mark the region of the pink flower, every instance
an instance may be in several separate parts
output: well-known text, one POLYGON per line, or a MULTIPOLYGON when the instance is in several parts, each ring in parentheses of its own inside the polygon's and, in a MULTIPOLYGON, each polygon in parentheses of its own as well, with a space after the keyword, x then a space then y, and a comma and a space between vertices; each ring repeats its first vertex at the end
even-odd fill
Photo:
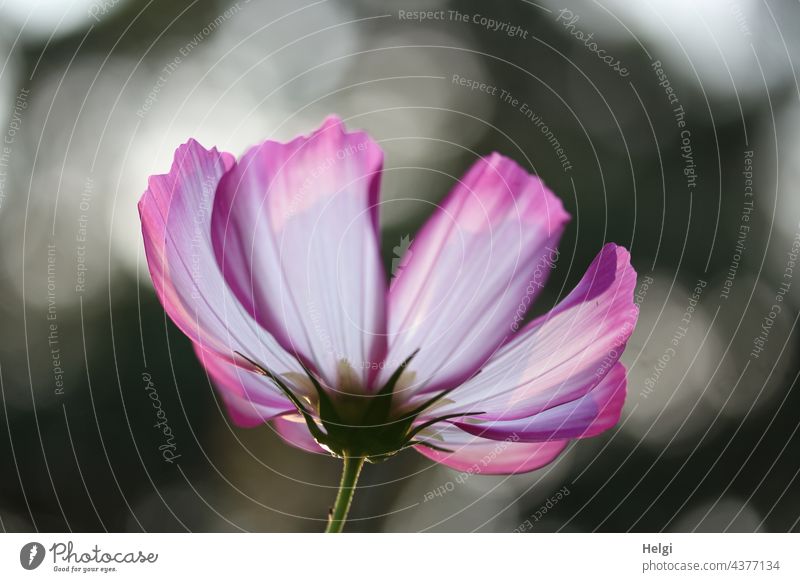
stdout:
POLYGON ((249 150, 240 160, 191 140, 177 149, 169 174, 153 176, 139 204, 148 263, 155 288, 169 316, 190 339, 237 425, 254 426, 269 422, 286 442, 308 451, 379 460, 407 447, 454 469, 502 475, 534 470, 552 461, 571 440, 596 435, 617 423, 625 397, 626 371, 618 361, 637 319, 633 296, 636 276, 626 250, 611 243, 603 247, 576 288, 551 311, 523 326, 522 319, 558 258, 557 244, 570 216, 542 181, 497 153, 477 161, 415 237, 402 267, 389 289, 379 246, 378 218, 382 152, 365 132, 346 132, 340 120, 329 117, 318 131, 285 144, 267 141, 249 150))

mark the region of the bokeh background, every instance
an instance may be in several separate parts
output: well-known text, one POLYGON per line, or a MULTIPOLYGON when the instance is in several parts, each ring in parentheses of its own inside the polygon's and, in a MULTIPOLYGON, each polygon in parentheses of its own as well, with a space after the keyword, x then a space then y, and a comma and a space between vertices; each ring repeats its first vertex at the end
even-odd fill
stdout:
POLYGON ((640 321, 623 360, 630 368, 629 396, 619 427, 597 438, 578 442, 552 465, 524 476, 464 478, 411 452, 365 470, 348 527, 350 531, 797 531, 800 527, 800 408, 797 322, 800 284, 796 253, 800 248, 800 6, 796 0, 674 0, 338 1, 0 0, 0 447, 0 529, 7 531, 321 531, 338 482, 340 462, 289 448, 267 426, 243 431, 229 422, 186 338, 165 318, 145 270, 136 204, 150 174, 167 171, 175 147, 190 137, 238 154, 261 139, 286 139, 310 131, 330 112, 371 133, 387 152, 381 215, 387 273, 398 264, 418 228, 474 158, 497 149, 544 178, 574 217, 564 237, 559 264, 535 312, 547 310, 574 285, 606 240, 630 247, 639 276, 640 321), (155 390, 174 436, 176 460, 165 463, 150 391, 155 390), (454 75, 496 88, 472 89, 454 81, 454 75), (417 10, 437 10, 438 19, 415 19, 417 10))

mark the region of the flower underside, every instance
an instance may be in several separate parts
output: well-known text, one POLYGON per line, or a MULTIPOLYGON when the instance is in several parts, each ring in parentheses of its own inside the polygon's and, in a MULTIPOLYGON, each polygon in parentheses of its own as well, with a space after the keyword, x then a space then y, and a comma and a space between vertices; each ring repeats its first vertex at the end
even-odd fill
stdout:
POLYGON ((543 181, 513 160, 495 152, 476 160, 421 228, 389 285, 382 260, 379 215, 383 151, 364 131, 347 131, 341 120, 332 115, 314 133, 281 143, 266 139, 238 158, 190 140, 177 149, 169 173, 151 176, 139 205, 146 255, 153 285, 169 317, 187 335, 237 426, 256 427, 268 422, 283 441, 309 452, 325 451, 344 460, 343 476, 326 531, 342 531, 364 460, 379 462, 410 446, 427 458, 458 471, 496 476, 529 472, 553 462, 573 440, 594 437, 618 423, 626 395, 626 367, 618 360, 637 322, 636 275, 627 250, 613 243, 605 244, 572 291, 547 313, 524 323, 559 256, 557 247, 571 215, 543 181))
POLYGON ((317 395, 316 408, 308 398, 306 402, 296 395, 280 376, 247 356, 236 352, 254 367, 254 371, 272 380, 291 402, 302 417, 316 442, 338 458, 361 457, 372 463, 380 462, 406 448, 421 445, 434 450, 448 453, 453 451, 421 439, 420 433, 435 424, 450 419, 479 415, 484 413, 470 411, 447 414, 417 423, 420 415, 453 390, 444 390, 409 411, 399 412, 392 406, 394 392, 400 378, 419 350, 408 357, 395 371, 380 390, 371 395, 360 395, 338 392, 332 397, 322 384, 316 374, 301 362, 302 367, 317 395))

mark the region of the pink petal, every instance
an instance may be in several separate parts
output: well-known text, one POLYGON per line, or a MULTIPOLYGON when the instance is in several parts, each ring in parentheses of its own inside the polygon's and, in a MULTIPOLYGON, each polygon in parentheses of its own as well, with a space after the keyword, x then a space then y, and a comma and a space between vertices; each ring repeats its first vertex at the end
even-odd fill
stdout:
POLYGON ((542 442, 557 439, 585 438, 596 435, 616 425, 620 417, 626 394, 626 369, 621 363, 617 363, 598 385, 585 395, 573 401, 550 408, 531 417, 508 421, 496 421, 485 424, 454 421, 454 425, 471 434, 485 438, 501 441, 505 439, 516 437, 522 442, 542 442))
POLYGON ((209 374, 227 407, 233 421, 240 426, 250 427, 259 425, 275 417, 296 411, 294 405, 267 378, 233 364, 226 360, 217 356, 195 344, 195 353, 209 374))
POLYGON ((207 150, 193 139, 176 150, 171 170, 168 174, 151 176, 148 187, 139 203, 148 266, 157 294, 170 318, 198 346, 227 360, 249 365, 236 355, 237 350, 280 372, 303 370, 246 312, 227 287, 213 253, 210 234, 211 209, 219 179, 235 165, 232 157, 215 149, 207 150))
POLYGON ((471 376, 516 328, 522 316, 538 294, 557 257, 556 247, 569 216, 558 199, 547 189, 539 178, 532 176, 510 159, 494 154, 474 165, 423 228, 409 248, 410 258, 392 285, 389 296, 389 353, 383 375, 384 380, 416 349, 420 349, 410 369, 417 374, 413 390, 427 392, 457 385, 471 376))
POLYGON ((624 248, 608 243, 593 262, 577 287, 553 310, 532 322, 499 350, 481 372, 449 395, 450 402, 429 412, 438 415, 458 412, 485 412, 480 418, 490 420, 510 420, 526 418, 548 409, 577 399, 593 389, 617 363, 634 328, 639 310, 632 301, 637 276, 630 264, 630 255, 624 248))
POLYGON ((345 359, 354 370, 363 390, 370 382, 374 362, 380 362, 385 354, 385 278, 379 252, 377 210, 382 151, 364 132, 345 133, 341 121, 330 117, 317 132, 285 144, 268 141, 250 150, 220 184, 213 210, 212 233, 217 259, 231 288, 244 306, 289 351, 315 367, 329 385, 338 387, 339 362, 345 359))
POLYGON ((314 439, 309 431, 307 426, 299 415, 291 417, 285 417, 275 418, 271 423, 280 437, 289 444, 295 447, 311 453, 330 455, 330 453, 321 447, 314 439))
POLYGON ((243 428, 252 428, 260 426, 269 420, 275 417, 275 410, 264 410, 259 406, 248 400, 234 396, 225 391, 220 391, 220 396, 225 405, 228 415, 234 424, 243 428))
POLYGON ((414 448, 419 452, 435 461, 457 470, 487 475, 524 473, 540 468, 554 460, 566 447, 569 441, 553 441, 538 443, 525 443, 512 440, 500 441, 489 440, 470 435, 452 426, 446 425, 436 431, 440 439, 426 438, 433 444, 452 450, 453 452, 438 451, 421 445, 414 448))

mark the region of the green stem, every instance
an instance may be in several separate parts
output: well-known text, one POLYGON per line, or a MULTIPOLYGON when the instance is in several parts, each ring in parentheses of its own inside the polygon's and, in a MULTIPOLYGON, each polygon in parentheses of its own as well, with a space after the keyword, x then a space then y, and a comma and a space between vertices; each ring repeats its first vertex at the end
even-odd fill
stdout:
POLYGON ((365 460, 363 457, 345 457, 342 476, 337 496, 333 507, 329 517, 326 533, 340 533, 343 529, 347 516, 356 488, 356 484, 365 460))

